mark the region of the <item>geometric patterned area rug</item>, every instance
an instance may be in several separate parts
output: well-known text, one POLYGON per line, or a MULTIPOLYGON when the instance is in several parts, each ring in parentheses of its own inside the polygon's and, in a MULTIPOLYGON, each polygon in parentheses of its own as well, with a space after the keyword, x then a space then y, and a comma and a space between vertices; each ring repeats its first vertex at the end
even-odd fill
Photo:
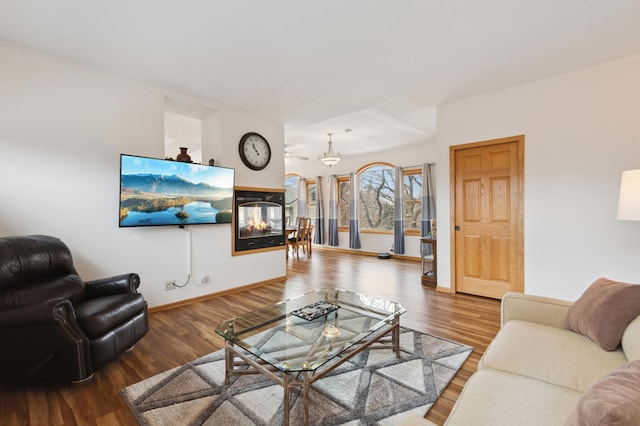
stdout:
MULTIPOLYGON (((309 414, 311 425, 395 425, 408 412, 425 415, 474 349, 469 346, 401 327, 401 358, 397 359, 391 349, 372 349, 361 352, 312 385, 310 392, 309 414)), ((233 376, 228 387, 224 386, 225 367, 224 349, 125 388, 120 392, 140 424, 149 426, 172 425, 281 425, 283 421, 283 388, 260 374, 233 376)), ((291 396, 290 425, 302 424, 302 396, 294 389, 291 396)))

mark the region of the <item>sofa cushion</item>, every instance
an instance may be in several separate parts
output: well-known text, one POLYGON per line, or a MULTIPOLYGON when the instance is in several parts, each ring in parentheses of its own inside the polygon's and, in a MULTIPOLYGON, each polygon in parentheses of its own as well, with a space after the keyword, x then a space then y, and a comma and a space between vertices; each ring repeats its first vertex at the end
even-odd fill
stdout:
POLYGON ((571 414, 573 409, 582 396, 581 393, 525 377, 491 370, 482 370, 475 373, 467 382, 459 398, 453 408, 445 424, 449 426, 488 425, 496 426, 503 425, 514 426, 562 424, 571 414))
POLYGON ((624 332, 628 324, 640 314, 640 285, 617 282, 604 278, 600 278, 593 283, 574 304, 569 310, 565 323, 565 328, 582 334, 590 338, 604 349, 609 351, 614 350, 619 346, 624 332))
POLYGON ((583 426, 599 426, 614 425, 619 426, 630 425, 637 425, 640 420, 640 361, 632 361, 609 374, 592 386, 579 401, 576 408, 565 425, 570 426, 578 425, 583 426))
POLYGON ((485 352, 478 365, 479 369, 493 369, 533 378, 580 392, 584 392, 602 377, 628 361, 621 350, 606 352, 583 335, 559 328, 512 319, 498 333, 485 352))

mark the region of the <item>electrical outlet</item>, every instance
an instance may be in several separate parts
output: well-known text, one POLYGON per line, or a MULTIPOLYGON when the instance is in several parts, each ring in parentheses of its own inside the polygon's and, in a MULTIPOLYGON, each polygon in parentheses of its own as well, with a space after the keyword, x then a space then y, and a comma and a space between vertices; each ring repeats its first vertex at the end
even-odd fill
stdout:
POLYGON ((166 291, 175 290, 176 288, 176 281, 174 280, 169 280, 171 281, 166 281, 165 285, 165 289, 166 291))
POLYGON ((207 284, 209 282, 210 278, 207 274, 203 273, 204 274, 200 274, 199 279, 199 280, 198 284, 201 285, 207 284))

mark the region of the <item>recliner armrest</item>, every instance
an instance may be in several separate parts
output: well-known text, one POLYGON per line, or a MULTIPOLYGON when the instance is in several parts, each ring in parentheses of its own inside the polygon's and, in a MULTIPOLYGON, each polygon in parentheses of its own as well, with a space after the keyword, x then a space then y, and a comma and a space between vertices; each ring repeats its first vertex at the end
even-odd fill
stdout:
POLYGON ((86 289, 88 298, 94 298, 118 294, 137 293, 137 290, 140 284, 140 276, 136 273, 129 273, 90 281, 85 282, 86 289))
POLYGON ((508 292, 503 297, 501 307, 501 326, 512 320, 522 320, 540 324, 552 326, 559 328, 564 328, 565 319, 569 309, 573 304, 573 302, 545 297, 512 292, 508 292))
POLYGON ((19 306, 9 309, 0 310, 0 328, 19 327, 19 326, 39 324, 49 324, 60 323, 63 318, 75 317, 74 309, 70 301, 64 298, 55 298, 35 304, 19 306))

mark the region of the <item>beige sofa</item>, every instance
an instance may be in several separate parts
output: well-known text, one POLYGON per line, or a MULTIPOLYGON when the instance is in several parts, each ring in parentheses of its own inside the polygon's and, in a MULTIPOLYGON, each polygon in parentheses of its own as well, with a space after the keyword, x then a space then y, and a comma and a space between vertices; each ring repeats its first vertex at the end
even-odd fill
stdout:
MULTIPOLYGON (((564 328, 565 320, 572 303, 560 300, 508 292, 502 300, 502 312, 501 329, 487 349, 479 363, 477 372, 469 379, 446 421, 447 425, 563 425, 574 414, 586 391, 610 373, 618 370, 632 360, 640 360, 640 315, 625 328, 620 347, 612 351, 605 351, 587 337, 564 328)), ((427 424, 431 423, 421 418, 407 418, 405 424, 427 424)), ((633 396, 631 403, 637 407, 640 403, 640 396, 633 396)), ((601 394, 592 397, 593 389, 588 396, 593 409, 593 398, 599 399, 601 394)), ((640 376, 634 371, 633 384, 640 376)), ((640 363, 633 362, 633 368, 637 370, 640 363)), ((586 424, 583 420, 571 424, 586 424)), ((621 393, 630 393, 622 388, 621 393)))

